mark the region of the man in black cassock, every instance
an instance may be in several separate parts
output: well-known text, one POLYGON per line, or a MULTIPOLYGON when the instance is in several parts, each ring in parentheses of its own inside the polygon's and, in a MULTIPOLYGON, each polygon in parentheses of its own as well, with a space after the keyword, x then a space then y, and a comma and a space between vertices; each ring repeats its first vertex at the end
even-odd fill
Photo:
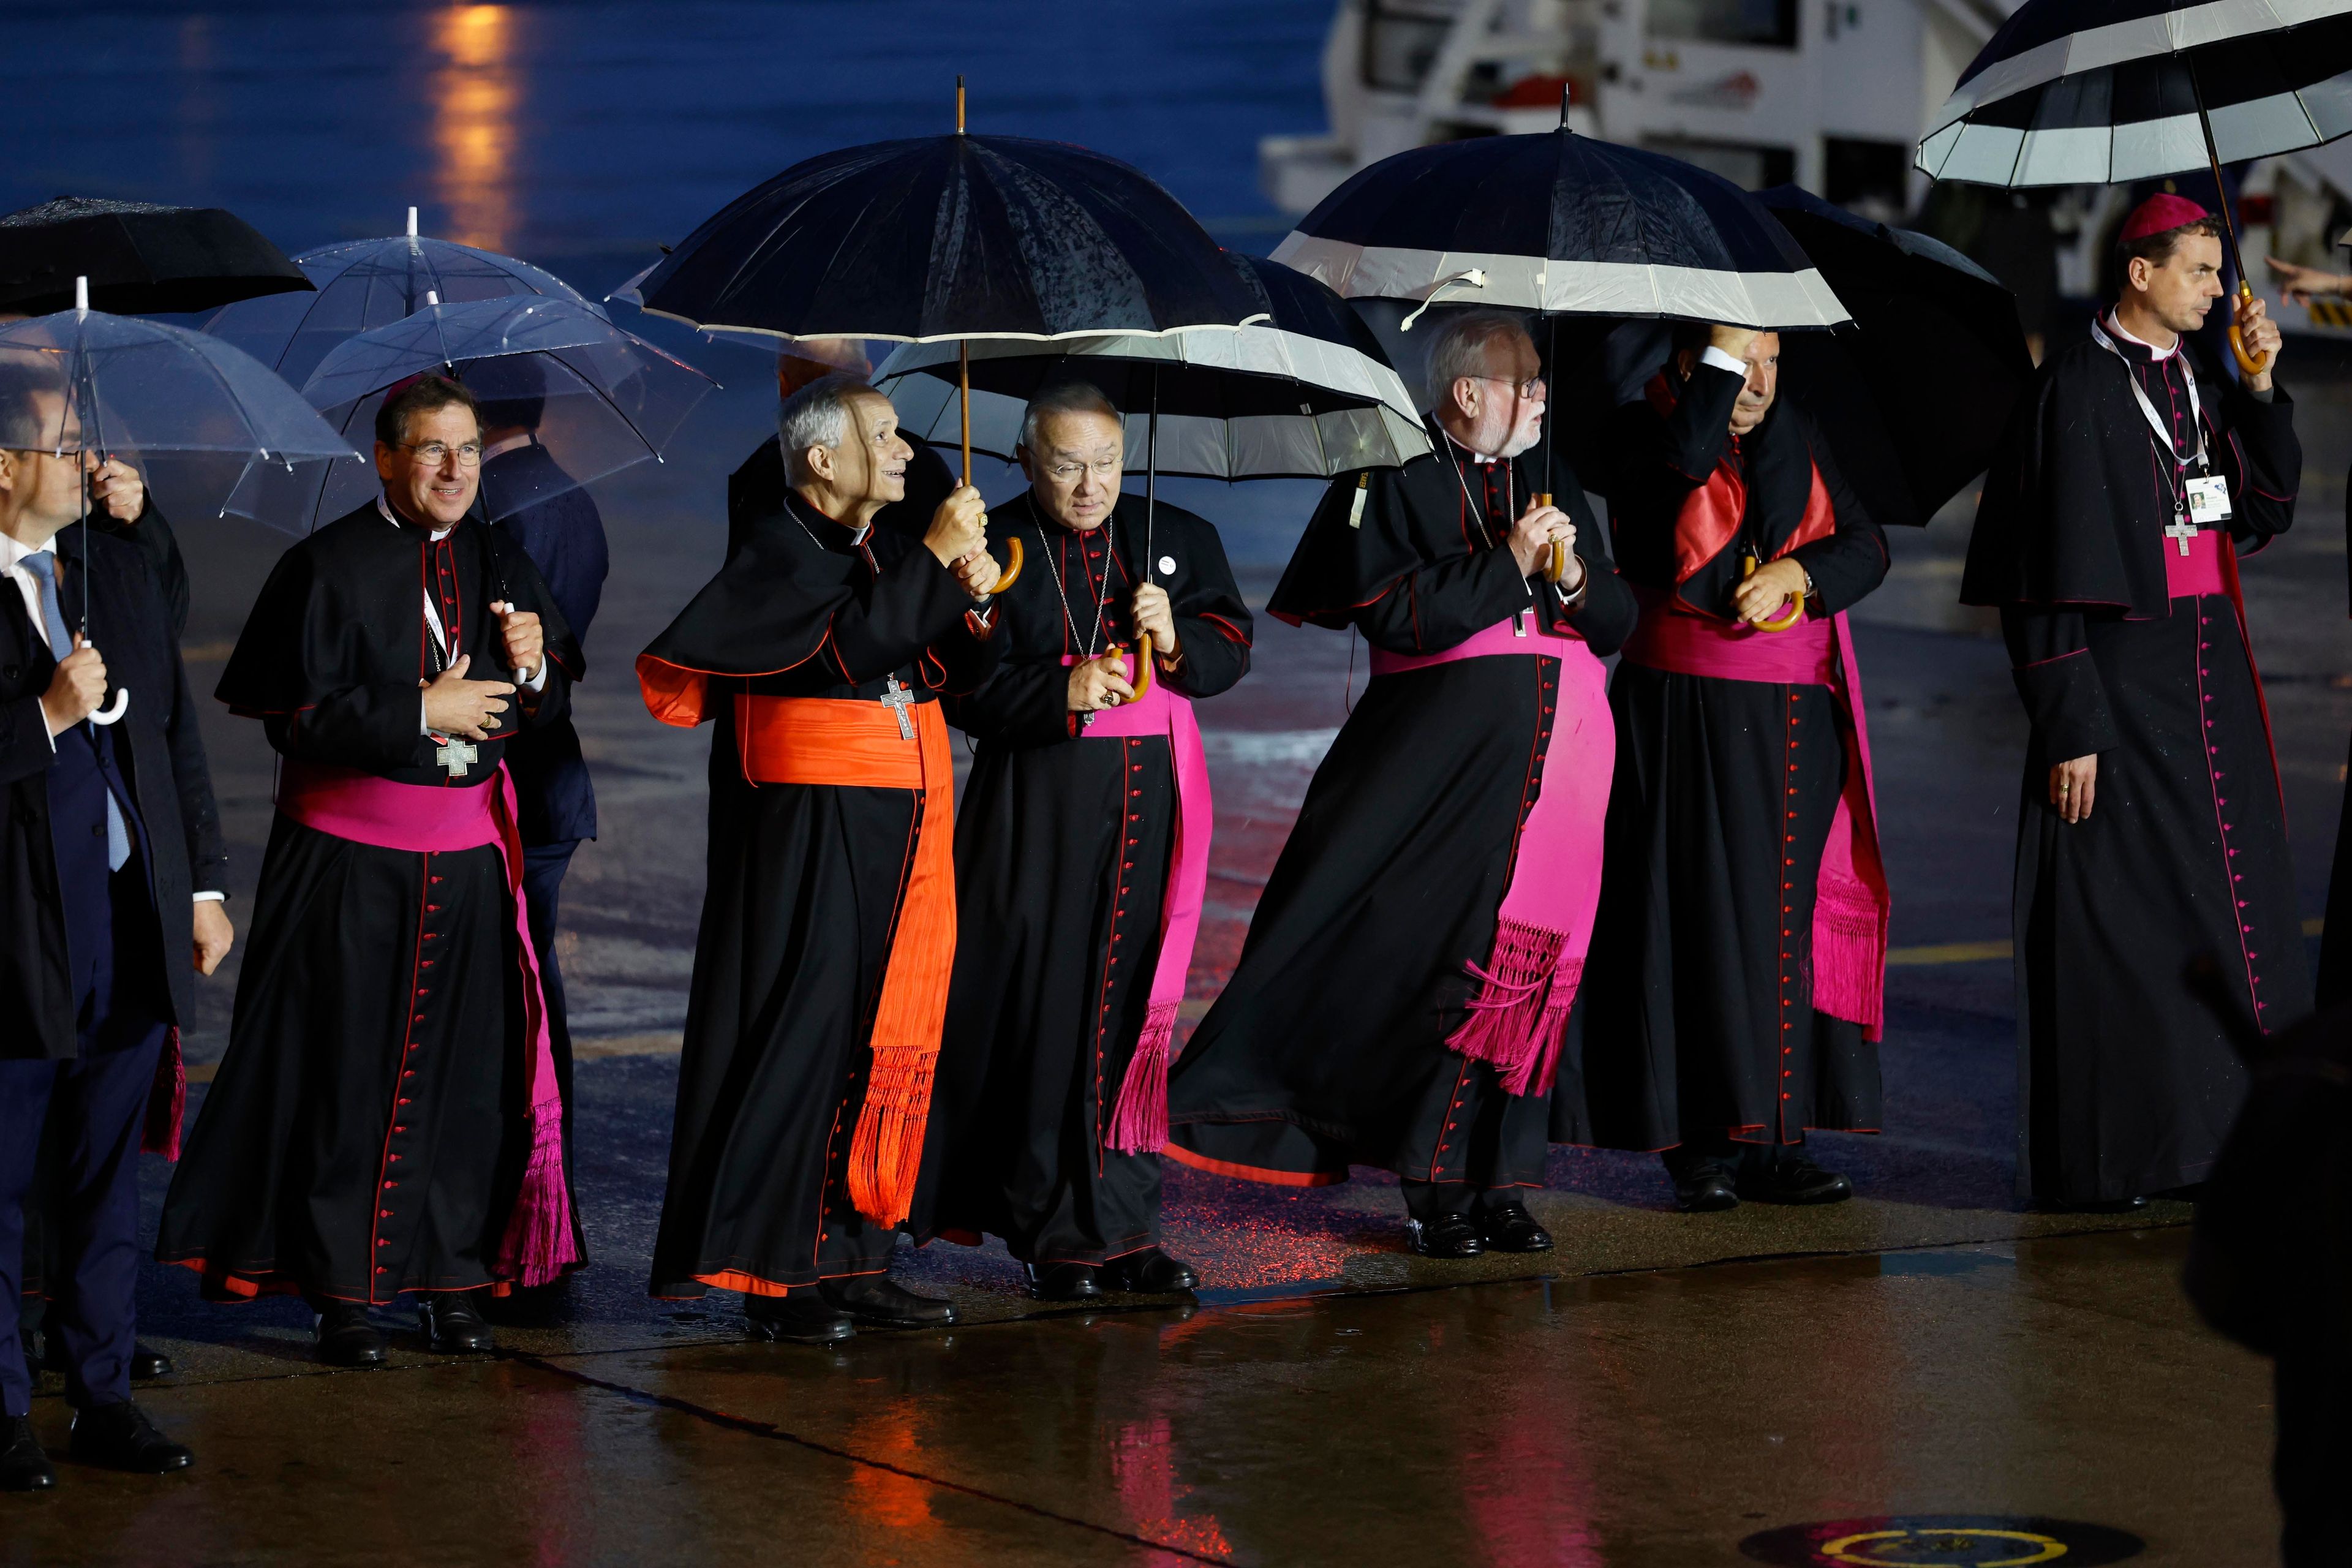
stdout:
MULTIPOLYGON (((729 554, 733 554, 757 522, 782 510, 791 487, 783 452, 776 437, 764 438, 730 477, 728 484, 729 554)), ((942 456, 923 439, 901 430, 898 437, 909 447, 903 496, 875 513, 875 525, 919 542, 925 536, 938 506, 956 486, 955 477, 942 456)), ((793 342, 777 360, 779 406, 802 388, 826 375, 847 374, 863 381, 870 375, 872 366, 859 339, 822 339, 793 342)))
POLYGON ((542 1284, 577 1260, 562 1160, 562 1119, 520 892, 520 854, 502 755, 509 738, 563 716, 580 654, 530 559, 467 515, 478 493, 481 449, 474 401, 462 385, 428 374, 386 397, 374 433, 383 498, 322 528, 285 552, 261 592, 217 689, 233 712, 259 719, 284 762, 228 1047, 166 1201, 158 1257, 200 1272, 206 1295, 224 1300, 299 1289, 314 1307, 320 1359, 340 1365, 380 1365, 386 1347, 368 1310, 415 1292, 425 1337, 436 1349, 487 1352, 492 1337, 474 1299, 485 1288, 542 1284))
MULTIPOLYGON (((565 471, 537 437, 546 410, 542 374, 530 356, 514 356, 469 368, 467 381, 479 396, 483 444, 481 502, 494 528, 535 564, 574 640, 584 645, 609 569, 609 549, 600 510, 590 491, 565 471)), ((580 843, 598 837, 593 778, 569 714, 522 731, 507 742, 505 760, 515 786, 523 863, 523 892, 546 1003, 552 1058, 564 1107, 567 1169, 577 1169, 572 1138, 572 1059, 565 998, 556 945, 561 886, 580 843)))
MULTIPOLYGON (((2216 1019, 2182 980, 2192 958, 2214 958, 2240 1005, 2266 1032, 2294 1023, 2311 1005, 2277 771, 2237 586, 2237 547, 2257 549, 2290 525, 2302 464, 2290 399, 2267 369, 2231 382, 2186 343, 2221 291, 2218 225, 2192 202, 2160 195, 2133 212, 2123 229, 2124 288, 2088 341, 2053 355, 2011 423, 1984 489, 1962 585, 1963 603, 1998 606, 2032 731, 2025 764, 2014 907, 2021 1043, 2019 1191, 2028 1198, 2064 1206, 2124 1207, 2203 1181, 2244 1095, 2245 1077, 2216 1019)), ((2250 347, 2277 353, 2279 332, 2256 300, 2235 310, 2250 347)))
POLYGON ((1555 1137, 1624 1149, 1661 1151, 1683 1210, 1723 1210, 1745 1197, 1790 1205, 1840 1202, 1853 1187, 1804 1153, 1807 1129, 1876 1130, 1885 914, 1853 655, 1841 614, 1879 584, 1888 566, 1885 542, 1800 409, 1778 403, 1779 334, 1704 324, 1681 330, 1672 363, 1609 421, 1605 482, 1618 568, 1643 605, 1610 689, 1618 737, 1604 879, 1584 995, 1582 1075, 1561 1075, 1555 1137))
POLYGON ((753 521, 720 571, 637 660, 648 710, 673 725, 712 721, 709 880, 690 993, 669 1173, 651 1276, 654 1295, 698 1299, 713 1287, 740 1291, 755 1334, 816 1344, 850 1337, 856 1324, 934 1325, 954 1321, 952 1304, 901 1289, 886 1274, 912 1199, 956 939, 951 855, 953 783, 940 694, 974 690, 995 666, 994 622, 974 605, 996 579, 978 491, 963 486, 940 503, 921 542, 875 529, 873 516, 902 495, 909 453, 888 400, 852 377, 835 374, 801 388, 779 416, 794 483, 773 512, 753 521))
POLYGON ((1026 411, 1019 458, 1032 488, 994 514, 998 537, 1024 539, 1029 563, 1001 604, 1003 664, 978 693, 949 700, 949 718, 979 742, 958 821, 959 939, 917 1237, 1003 1236, 1041 1300, 1087 1300, 1108 1289, 1165 1293, 1192 1289, 1197 1274, 1158 1247, 1166 1067, 1199 909, 1181 914, 1179 856, 1205 867, 1206 834, 1179 841, 1180 816, 1198 828, 1212 816, 1190 701, 1225 691, 1248 670, 1251 622, 1213 525, 1192 512, 1122 493, 1123 424, 1115 407, 1091 384, 1075 382, 1042 392, 1026 411), (1125 656, 1139 634, 1150 637, 1161 715, 1140 735, 1115 723, 1138 699, 1125 656))
POLYGON ((1468 311, 1441 328, 1431 349, 1434 452, 1397 470, 1346 476, 1333 484, 1267 606, 1278 618, 1360 630, 1374 649, 1374 674, 1318 771, 1255 913, 1236 973, 1171 1071, 1169 1153, 1188 1165, 1296 1186, 1343 1181, 1351 1164, 1378 1165, 1403 1178, 1412 1245, 1423 1255, 1455 1258, 1551 1246, 1517 1191, 1543 1182, 1549 1090, 1598 891, 1601 824, 1612 744, 1598 657, 1613 651, 1633 626, 1636 610, 1571 472, 1530 462, 1546 393, 1533 342, 1515 317, 1468 311), (1580 889, 1581 906, 1548 929, 1524 929, 1511 910, 1529 883, 1580 889), (1569 851, 1520 854, 1545 791, 1575 810, 1569 851), (1573 546, 1560 582, 1546 580, 1552 542, 1573 546))

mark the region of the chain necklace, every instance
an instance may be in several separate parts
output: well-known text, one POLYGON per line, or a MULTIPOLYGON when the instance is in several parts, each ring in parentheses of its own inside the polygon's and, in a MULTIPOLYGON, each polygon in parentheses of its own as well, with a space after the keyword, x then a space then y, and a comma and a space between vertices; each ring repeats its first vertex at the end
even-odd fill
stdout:
MULTIPOLYGON (((1498 543, 1486 511, 1473 498, 1454 440, 1441 426, 1437 437, 1444 445, 1460 486, 1466 510, 1479 522, 1482 537, 1492 549, 1498 543)), ((1507 511, 1514 500, 1515 466, 1511 458, 1499 458, 1505 466, 1507 511)), ((1523 576, 1523 584, 1532 601, 1535 595, 1533 586, 1523 576)))
MULTIPOLYGON (((1076 640, 1075 616, 1067 597, 1065 581, 1055 563, 1056 554, 1037 515, 1033 500, 1024 495, 1024 502, 1040 538, 1040 552, 1046 563, 1063 608, 1065 623, 1071 639, 1076 640)), ((1104 584, 1097 588, 1094 619, 1084 657, 1087 659, 1095 658, 1097 644, 1102 633, 1104 605, 1110 563, 1106 560, 1104 584)), ((1116 530, 1115 509, 1108 526, 1116 530)), ((1115 553, 1116 541, 1115 532, 1111 535, 1111 549, 1115 553)))

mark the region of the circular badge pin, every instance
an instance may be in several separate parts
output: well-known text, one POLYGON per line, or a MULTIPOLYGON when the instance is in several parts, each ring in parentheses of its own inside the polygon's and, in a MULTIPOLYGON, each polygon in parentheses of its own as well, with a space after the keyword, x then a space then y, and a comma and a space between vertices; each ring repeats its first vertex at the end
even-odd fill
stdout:
POLYGON ((1158 571, 1163 574, 1171 574, 1176 570, 1176 563, 1173 557, 1169 555, 1161 555, 1157 563, 1158 571))

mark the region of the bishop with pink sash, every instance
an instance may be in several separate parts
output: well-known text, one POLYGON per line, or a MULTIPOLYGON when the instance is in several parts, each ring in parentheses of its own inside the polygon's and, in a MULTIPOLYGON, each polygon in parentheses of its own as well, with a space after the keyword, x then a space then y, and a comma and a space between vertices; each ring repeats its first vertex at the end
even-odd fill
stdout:
POLYGON ((1430 345, 1433 452, 1399 469, 1344 476, 1330 488, 1267 606, 1278 618, 1357 633, 1370 646, 1370 671, 1319 768, 1256 910, 1236 973, 1177 1060, 1170 1087, 1171 1155, 1192 1166, 1254 1180, 1297 1186, 1342 1181, 1355 1165, 1393 1172, 1402 1181, 1411 1244, 1426 1257, 1545 1249, 1552 1241, 1524 1200, 1544 1179, 1548 1108, 1567 1022, 1587 969, 1613 742, 1601 663, 1633 628, 1636 608, 1568 467, 1535 461, 1547 391, 1526 327, 1500 312, 1467 311, 1447 320, 1430 345), (1551 544, 1573 536, 1559 580, 1550 576, 1551 544))
POLYGON ((163 1216, 160 1258, 195 1271, 216 1300, 299 1291, 317 1311, 320 1358, 343 1365, 380 1363, 385 1343, 368 1310, 415 1296, 428 1342, 443 1350, 490 1350, 481 1294, 550 1282, 583 1259, 562 1163, 562 1110, 520 885, 522 863, 503 750, 514 734, 562 718, 582 657, 530 559, 470 514, 482 456, 471 399, 461 386, 430 375, 388 397, 376 447, 383 498, 323 527, 286 552, 261 592, 217 689, 233 712, 260 720, 279 759, 276 806, 225 1058, 191 1131, 163 1216))
POLYGON ((948 700, 949 718, 977 742, 956 831, 961 926, 917 1233, 971 1242, 993 1233, 1029 1268, 1032 1289, 1045 1300, 1086 1300, 1106 1289, 1170 1292, 1197 1283, 1191 1267, 1160 1249, 1160 1152, 1167 1137, 1167 1078, 1206 889, 1213 807, 1195 704, 1231 689, 1249 668, 1252 623, 1213 526, 1191 511, 1121 491, 1121 420, 1097 390, 1083 383, 1048 389, 1031 404, 1023 454, 1033 488, 993 513, 992 538, 1024 542, 1025 572, 1002 600, 1008 643, 1002 666, 975 694, 948 700))
POLYGON ((1681 330, 1670 364, 1609 424, 1607 485, 1617 558, 1642 606, 1610 690, 1618 748, 1608 816, 1607 860, 1575 1069, 1560 1076, 1553 1134, 1562 1141, 1662 1152, 1681 1208, 1711 1211, 1741 1200, 1825 1204, 1851 1195, 1851 1182, 1807 1153, 1809 1129, 1876 1130, 1888 889, 1880 853, 1861 679, 1844 612, 1880 584, 1889 562, 1883 534, 1845 484, 1818 431, 1778 395, 1778 335, 1701 325, 1681 330))

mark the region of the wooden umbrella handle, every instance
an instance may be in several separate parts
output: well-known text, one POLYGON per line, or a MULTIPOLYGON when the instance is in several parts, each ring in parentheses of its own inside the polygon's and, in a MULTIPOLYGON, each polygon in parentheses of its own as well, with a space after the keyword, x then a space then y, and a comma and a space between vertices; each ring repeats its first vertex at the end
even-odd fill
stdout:
MULTIPOLYGON (((1568 570, 1570 550, 1563 542, 1554 541, 1548 545, 1549 556, 1544 574, 1548 582, 1556 584, 1563 581, 1568 570)), ((1553 504, 1553 492, 1539 492, 1534 497, 1537 506, 1548 507, 1553 504)))
MULTIPOLYGON (((1754 623, 1759 630, 1767 632, 1784 632, 1801 623, 1805 618, 1804 602, 1801 597, 1790 613, 1781 618, 1754 623)), ((1743 577, 1752 575, 1758 568, 1758 559, 1751 553, 1743 557, 1743 577)))
MULTIPOLYGON (((2249 375, 2259 375, 2267 372, 2273 359, 2273 354, 2253 355, 2245 348, 2241 328, 2233 321, 2228 329, 2228 339, 2233 355, 2242 370, 2249 375)), ((2251 301, 2253 298, 2251 284, 2242 278, 2239 290, 2242 300, 2251 301)))
POLYGON ((1020 576, 1025 562, 1024 544, 1021 539, 1015 535, 1007 541, 1009 558, 993 584, 988 591, 991 596, 1002 594, 1013 585, 1020 576))
MULTIPOLYGON (((1151 686, 1154 646, 1150 633, 1139 633, 1135 649, 1130 658, 1131 671, 1130 684, 1133 693, 1132 701, 1141 701, 1151 686)), ((1123 645, 1112 649, 1125 657, 1129 653, 1123 645)))

